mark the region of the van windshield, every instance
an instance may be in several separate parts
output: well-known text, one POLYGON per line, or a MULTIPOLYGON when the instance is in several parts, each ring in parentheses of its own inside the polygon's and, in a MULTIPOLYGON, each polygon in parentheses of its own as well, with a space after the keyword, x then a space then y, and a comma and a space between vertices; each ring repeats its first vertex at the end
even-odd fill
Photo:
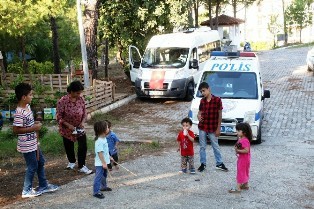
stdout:
MULTIPOLYGON (((211 89, 211 93, 216 96, 223 98, 240 99, 258 99, 257 82, 256 74, 252 72, 204 72, 200 82, 207 82, 211 89)), ((197 91, 197 97, 202 97, 201 91, 197 91)))
POLYGON ((189 48, 179 48, 175 47, 169 48, 170 47, 164 48, 159 47, 157 48, 147 48, 144 54, 143 59, 141 65, 142 68, 181 68, 185 66, 187 62, 189 50, 189 48))

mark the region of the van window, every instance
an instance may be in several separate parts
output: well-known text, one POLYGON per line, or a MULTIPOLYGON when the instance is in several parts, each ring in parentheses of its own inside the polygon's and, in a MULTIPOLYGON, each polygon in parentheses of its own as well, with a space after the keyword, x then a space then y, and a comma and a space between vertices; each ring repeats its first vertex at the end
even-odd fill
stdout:
MULTIPOLYGON (((222 98, 247 99, 258 99, 257 82, 257 78, 255 73, 251 72, 204 72, 200 82, 207 82, 211 88, 212 95, 218 96, 222 98)), ((199 91, 197 93, 197 97, 203 97, 199 91)))
POLYGON ((144 54, 141 66, 143 67, 141 68, 161 68, 165 67, 170 68, 181 68, 185 66, 187 62, 189 49, 187 48, 180 48, 176 47, 168 48, 170 47, 165 48, 161 48, 160 47, 156 48, 147 48, 144 54))
POLYGON ((199 58, 199 62, 201 63, 204 62, 209 59, 212 51, 215 51, 219 49, 220 45, 220 41, 216 41, 216 42, 207 43, 198 47, 199 58))

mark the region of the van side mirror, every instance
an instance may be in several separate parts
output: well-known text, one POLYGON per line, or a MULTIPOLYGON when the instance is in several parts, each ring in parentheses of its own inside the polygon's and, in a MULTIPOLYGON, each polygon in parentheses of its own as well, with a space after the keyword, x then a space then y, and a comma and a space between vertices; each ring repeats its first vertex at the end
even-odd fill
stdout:
POLYGON ((264 100, 266 98, 270 98, 270 91, 268 90, 264 90, 264 94, 262 100, 264 100))
POLYGON ((194 69, 198 69, 199 68, 198 64, 198 60, 196 59, 192 59, 194 60, 190 61, 190 68, 194 69))
POLYGON ((139 68, 140 66, 140 61, 134 61, 133 66, 135 68, 139 68))

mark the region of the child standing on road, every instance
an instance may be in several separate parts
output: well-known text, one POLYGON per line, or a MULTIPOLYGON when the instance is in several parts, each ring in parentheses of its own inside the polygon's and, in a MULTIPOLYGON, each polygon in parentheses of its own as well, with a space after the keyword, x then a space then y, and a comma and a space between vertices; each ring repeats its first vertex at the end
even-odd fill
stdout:
POLYGON ((56 191, 59 187, 52 184, 48 184, 48 181, 46 179, 44 166, 45 160, 41 151, 39 148, 38 138, 37 134, 43 125, 39 122, 35 122, 30 106, 33 97, 33 93, 32 89, 30 85, 25 83, 21 83, 16 86, 15 90, 15 94, 18 102, 14 119, 13 124, 13 132, 18 135, 17 151, 22 153, 26 162, 27 168, 24 181, 24 185, 22 193, 22 198, 35 197, 45 193, 56 191), (35 191, 33 188, 33 179, 36 172, 38 176, 39 186, 35 191))
POLYGON ((111 163, 110 162, 110 159, 108 145, 106 137, 109 131, 107 122, 103 121, 99 121, 94 124, 95 138, 96 142, 95 143, 95 176, 93 188, 93 196, 102 199, 105 197, 101 192, 102 191, 112 191, 112 189, 108 187, 107 186, 107 164, 111 163))
POLYGON ((240 193, 242 189, 244 190, 248 190, 249 188, 248 181, 249 183, 250 162, 251 157, 250 152, 250 142, 252 139, 252 131, 250 125, 247 123, 240 123, 236 125, 237 134, 239 139, 238 140, 234 147, 237 157, 238 157, 237 162, 237 174, 236 178, 237 182, 237 187, 238 188, 229 190, 230 193, 240 193))
POLYGON ((186 173, 187 171, 187 163, 189 163, 189 169, 191 174, 195 174, 194 159, 194 149, 193 144, 195 136, 193 132, 190 129, 192 125, 192 121, 188 118, 184 118, 181 122, 182 128, 183 130, 179 132, 179 133, 177 137, 178 145, 179 146, 177 151, 181 151, 181 171, 179 172, 186 173))
POLYGON ((112 131, 111 126, 111 122, 107 120, 104 120, 107 122, 109 131, 108 135, 106 137, 108 143, 109 151, 110 156, 114 159, 113 164, 109 163, 108 166, 109 171, 112 171, 112 164, 115 166, 116 169, 119 169, 118 164, 118 145, 120 141, 120 140, 114 132, 112 131))

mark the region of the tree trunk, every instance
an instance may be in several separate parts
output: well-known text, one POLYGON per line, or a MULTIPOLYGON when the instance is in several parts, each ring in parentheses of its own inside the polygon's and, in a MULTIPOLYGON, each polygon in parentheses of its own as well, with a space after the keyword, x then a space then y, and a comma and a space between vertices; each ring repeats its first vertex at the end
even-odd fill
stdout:
POLYGON ((198 28, 199 24, 198 23, 198 13, 199 1, 198 0, 194 0, 193 2, 194 6, 195 22, 195 28, 198 28))
POLYGON ((208 0, 209 14, 209 16, 210 28, 213 29, 213 25, 212 10, 212 1, 210 0, 208 0))
POLYGON ((232 4, 233 10, 234 18, 236 18, 237 8, 237 0, 232 0, 232 4))
POLYGON ((284 36, 285 40, 284 43, 286 46, 288 41, 287 26, 286 20, 285 9, 285 0, 282 0, 282 7, 283 15, 284 29, 284 36))
MULTIPOLYGON (((26 55, 25 49, 26 51, 25 46, 26 48, 25 43, 25 38, 23 35, 21 38, 21 43, 22 53, 21 57, 22 55, 21 59, 22 57, 22 63, 23 69, 25 73, 28 73, 26 58, 25 53, 26 55)), ((17 52, 17 56, 19 56, 19 52, 17 52)))
POLYGON ((89 70, 92 70, 93 74, 93 79, 97 78, 98 61, 97 54, 97 32, 99 13, 99 8, 101 4, 101 0, 96 0, 92 1, 87 1, 86 6, 85 4, 84 18, 85 16, 84 22, 86 48, 87 54, 88 64, 89 70))
POLYGON ((117 55, 117 59, 119 63, 123 66, 124 66, 125 62, 122 56, 123 48, 122 43, 121 45, 121 40, 118 40, 117 43, 117 49, 118 47, 117 55))
POLYGON ((219 25, 218 16, 220 4, 220 0, 218 2, 217 0, 215 15, 216 15, 215 30, 218 30, 218 23, 219 25))
POLYGON ((53 50, 53 54, 54 72, 55 74, 59 74, 61 73, 60 64, 59 48, 58 41, 58 33, 56 21, 55 17, 50 16, 50 22, 52 34, 52 40, 53 50))
POLYGON ((106 39, 105 42, 105 51, 104 49, 105 54, 104 52, 105 58, 105 78, 108 79, 109 82, 109 75, 108 71, 109 59, 109 55, 108 57, 109 52, 108 48, 109 42, 108 44, 108 39, 106 39))

